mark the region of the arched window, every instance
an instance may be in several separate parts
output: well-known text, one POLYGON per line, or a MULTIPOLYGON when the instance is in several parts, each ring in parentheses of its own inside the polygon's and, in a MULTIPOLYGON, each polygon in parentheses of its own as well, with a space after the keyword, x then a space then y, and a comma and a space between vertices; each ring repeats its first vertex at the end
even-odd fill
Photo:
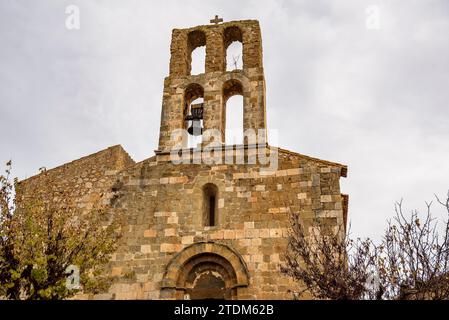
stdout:
POLYGON ((218 221, 217 217, 217 213, 218 205, 217 206, 218 198, 217 200, 218 194, 218 188, 213 183, 209 183, 203 186, 203 226, 216 226, 218 221))
POLYGON ((187 145, 189 149, 195 147, 202 142, 202 130, 203 126, 202 111, 201 112, 201 119, 192 119, 197 113, 192 109, 198 108, 202 108, 204 101, 204 90, 201 85, 194 83, 188 86, 185 90, 184 95, 184 129, 189 131, 187 145))
POLYGON ((223 88, 223 101, 225 105, 224 109, 225 115, 224 114, 225 128, 225 143, 228 145, 236 145, 244 143, 243 126, 243 88, 241 83, 237 80, 228 80, 228 81, 224 83, 223 88))
POLYGON ((193 31, 188 34, 188 59, 189 65, 188 69, 190 74, 194 75, 203 73, 205 72, 206 42, 206 37, 204 32, 196 30, 198 31, 193 31))
POLYGON ((226 52, 226 71, 231 71, 237 69, 243 69, 243 40, 241 29, 235 26, 231 26, 224 30, 224 48, 226 52))

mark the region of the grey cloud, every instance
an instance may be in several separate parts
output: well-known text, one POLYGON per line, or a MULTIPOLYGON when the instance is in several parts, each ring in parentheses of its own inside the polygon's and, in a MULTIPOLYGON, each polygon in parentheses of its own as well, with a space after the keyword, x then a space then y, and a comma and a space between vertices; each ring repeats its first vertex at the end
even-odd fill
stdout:
POLYGON ((342 180, 342 191, 350 194, 350 214, 353 234, 378 237, 388 217, 392 215, 394 201, 403 197, 409 208, 423 208, 424 200, 430 200, 434 192, 442 194, 449 188, 449 114, 447 110, 449 74, 449 6, 447 1, 291 1, 166 1, 157 4, 147 1, 44 1, 6 0, 0 2, 0 117, 3 133, 0 137, 0 160, 13 159, 18 177, 34 175, 41 166, 52 167, 120 142, 136 161, 149 157, 157 146, 163 79, 168 74, 169 44, 172 28, 206 24, 216 13, 228 20, 259 19, 263 32, 264 62, 267 85, 268 128, 279 130, 281 147, 329 160, 349 164, 349 177, 342 180), (79 5, 81 12, 81 29, 76 31, 65 30, 65 7, 70 4, 79 5), (380 30, 366 30, 366 7, 375 4, 380 8, 380 30))

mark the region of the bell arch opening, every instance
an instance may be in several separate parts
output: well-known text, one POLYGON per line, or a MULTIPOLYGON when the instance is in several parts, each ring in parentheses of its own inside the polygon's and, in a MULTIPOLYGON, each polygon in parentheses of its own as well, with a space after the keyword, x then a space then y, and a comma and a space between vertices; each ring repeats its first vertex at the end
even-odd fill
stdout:
POLYGON ((224 30, 223 35, 224 45, 225 55, 224 53, 225 61, 225 70, 230 71, 244 68, 243 61, 243 37, 242 32, 240 28, 236 26, 230 26, 224 30))
POLYGON ((188 53, 187 60, 188 64, 187 67, 187 71, 188 75, 193 75, 200 74, 205 72, 206 50, 206 34, 202 31, 197 30, 189 33, 187 37, 187 41, 188 53))
POLYGON ((191 148, 195 147, 202 142, 203 115, 204 97, 204 90, 202 86, 196 83, 191 83, 193 84, 188 85, 184 92, 183 107, 184 124, 183 129, 187 130, 187 141, 184 142, 184 147, 191 148))
POLYGON ((235 79, 232 79, 225 82, 223 86, 223 128, 225 129, 224 140, 226 145, 237 145, 244 144, 244 106, 243 87, 241 82, 235 79))

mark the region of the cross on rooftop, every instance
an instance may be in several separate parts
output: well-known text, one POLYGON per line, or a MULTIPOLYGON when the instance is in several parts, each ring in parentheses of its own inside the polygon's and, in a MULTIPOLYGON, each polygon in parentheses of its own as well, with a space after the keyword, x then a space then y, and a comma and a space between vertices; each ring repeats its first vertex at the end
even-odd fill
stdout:
POLYGON ((223 19, 218 17, 218 15, 215 15, 215 18, 211 20, 210 19, 210 23, 213 23, 217 25, 218 24, 221 22, 223 22, 223 19))

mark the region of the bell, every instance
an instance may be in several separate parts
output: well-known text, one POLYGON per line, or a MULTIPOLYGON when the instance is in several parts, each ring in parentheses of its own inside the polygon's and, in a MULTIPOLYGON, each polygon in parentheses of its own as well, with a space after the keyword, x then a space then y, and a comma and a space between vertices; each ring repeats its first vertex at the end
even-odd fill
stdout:
POLYGON ((188 132, 189 134, 194 136, 198 136, 202 135, 202 132, 201 121, 196 119, 194 121, 193 119, 191 125, 188 129, 188 132))
POLYGON ((190 126, 187 130, 189 134, 194 136, 198 136, 202 135, 203 129, 202 131, 201 123, 201 119, 203 119, 203 103, 199 103, 201 104, 197 104, 191 105, 191 115, 188 115, 185 120, 192 121, 190 126))

